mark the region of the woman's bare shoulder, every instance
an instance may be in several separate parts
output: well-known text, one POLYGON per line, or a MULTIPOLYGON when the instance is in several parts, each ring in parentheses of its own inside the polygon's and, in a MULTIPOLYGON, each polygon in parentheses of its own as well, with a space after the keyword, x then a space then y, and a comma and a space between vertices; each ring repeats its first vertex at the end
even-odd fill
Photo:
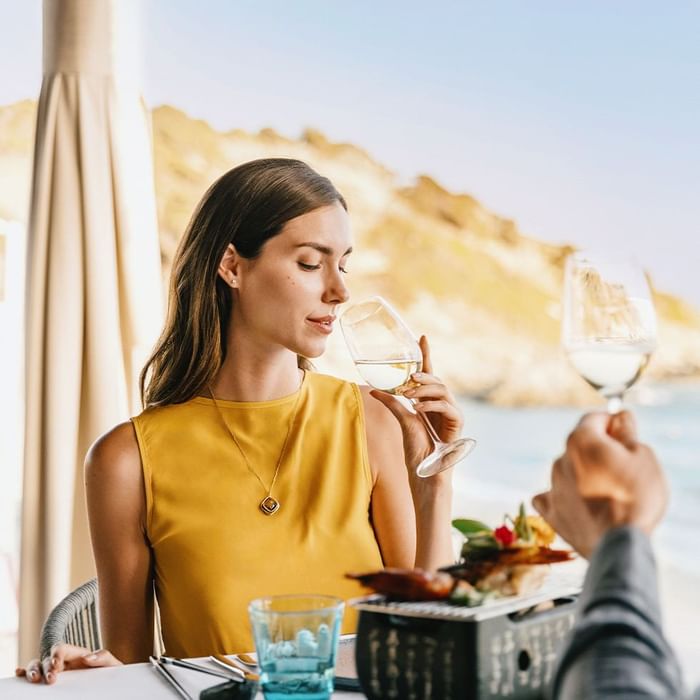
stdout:
POLYGON ((88 507, 92 531, 106 542, 114 543, 114 532, 120 532, 125 536, 131 531, 140 543, 141 533, 145 532, 146 500, 140 454, 134 428, 131 422, 127 421, 118 425, 97 439, 86 455, 84 474, 88 507), (133 528, 128 527, 129 522, 133 524, 133 528))
POLYGON ((130 420, 119 424, 98 438, 89 449, 85 461, 86 478, 93 477, 102 477, 122 479, 136 478, 141 479, 141 459, 134 427, 130 420))

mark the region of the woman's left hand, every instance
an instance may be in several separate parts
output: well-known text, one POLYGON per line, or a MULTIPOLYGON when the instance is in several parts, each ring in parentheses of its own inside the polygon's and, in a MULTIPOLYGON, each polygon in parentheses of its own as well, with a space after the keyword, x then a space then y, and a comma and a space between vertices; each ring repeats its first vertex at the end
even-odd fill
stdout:
MULTIPOLYGON (((450 442, 460 437, 463 424, 463 418, 454 398, 444 383, 432 373, 432 365, 428 342, 426 336, 421 336, 419 343, 423 355, 422 371, 413 375, 410 387, 402 392, 403 396, 415 401, 414 408, 426 416, 440 439, 445 442, 450 442)), ((411 411, 395 397, 385 392, 374 390, 370 394, 389 408, 398 420, 402 430, 405 456, 407 466, 412 472, 421 461, 433 451, 433 443, 420 417, 411 411)))

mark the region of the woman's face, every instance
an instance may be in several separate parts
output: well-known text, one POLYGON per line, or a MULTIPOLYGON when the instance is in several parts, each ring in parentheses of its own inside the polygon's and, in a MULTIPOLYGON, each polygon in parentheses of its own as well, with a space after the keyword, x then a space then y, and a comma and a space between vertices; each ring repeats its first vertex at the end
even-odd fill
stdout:
POLYGON ((267 241, 257 259, 249 260, 236 256, 233 269, 237 291, 233 309, 235 330, 247 332, 255 342, 283 347, 306 357, 317 357, 323 353, 327 339, 333 328, 338 305, 349 299, 344 277, 352 243, 348 214, 338 202, 300 216, 287 222, 280 233, 267 241))

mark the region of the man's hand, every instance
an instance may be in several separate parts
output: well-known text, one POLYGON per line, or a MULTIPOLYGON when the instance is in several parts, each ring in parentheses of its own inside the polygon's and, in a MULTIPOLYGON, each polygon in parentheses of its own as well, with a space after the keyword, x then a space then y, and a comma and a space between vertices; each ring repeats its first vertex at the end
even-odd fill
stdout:
POLYGON ((668 501, 668 487, 661 468, 652 450, 647 446, 637 442, 636 426, 632 414, 624 411, 614 415, 595 413, 585 415, 568 439, 565 453, 553 464, 550 490, 534 497, 533 505, 561 536, 575 549, 586 558, 590 556, 605 533, 612 528, 625 525, 637 526, 649 535, 663 515, 668 501))

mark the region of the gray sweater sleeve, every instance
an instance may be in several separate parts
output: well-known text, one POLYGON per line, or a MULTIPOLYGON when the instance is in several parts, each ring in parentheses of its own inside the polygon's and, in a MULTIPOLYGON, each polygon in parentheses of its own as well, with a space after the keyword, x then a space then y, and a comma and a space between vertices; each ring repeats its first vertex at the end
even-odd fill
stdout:
POLYGON ((553 698, 565 700, 576 699, 594 700, 609 698, 670 700, 684 697, 683 685, 677 661, 662 632, 655 562, 648 537, 640 529, 622 526, 607 533, 592 557, 578 605, 578 620, 562 657, 554 680, 553 698))

